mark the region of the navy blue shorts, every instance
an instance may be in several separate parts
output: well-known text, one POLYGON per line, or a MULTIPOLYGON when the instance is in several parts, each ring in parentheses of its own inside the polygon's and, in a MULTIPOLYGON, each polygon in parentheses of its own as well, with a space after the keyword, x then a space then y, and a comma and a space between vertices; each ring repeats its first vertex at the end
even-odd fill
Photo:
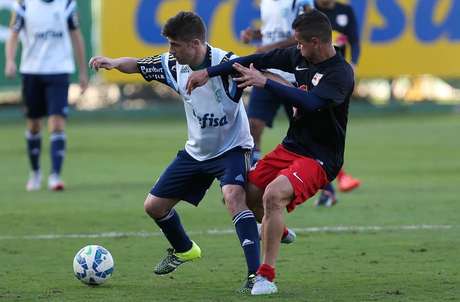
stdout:
POLYGON ((204 196, 206 192, 216 177, 220 182, 221 187, 225 185, 238 185, 245 187, 247 179, 247 173, 250 167, 250 150, 244 149, 238 147, 228 151, 220 156, 209 160, 199 161, 190 156, 185 150, 179 151, 176 157, 162 174, 150 192, 154 196, 162 198, 175 199, 183 200, 197 206, 204 196))
POLYGON ((26 117, 34 119, 52 115, 58 115, 66 117, 68 112, 68 99, 69 75, 67 74, 39 75, 35 74, 22 74, 22 94, 26 109, 26 117))
POLYGON ((264 121, 267 126, 271 128, 273 125, 273 121, 280 106, 284 107, 288 117, 292 117, 292 106, 284 105, 281 101, 279 97, 267 90, 260 88, 253 87, 251 93, 249 102, 247 110, 249 118, 255 118, 264 121))

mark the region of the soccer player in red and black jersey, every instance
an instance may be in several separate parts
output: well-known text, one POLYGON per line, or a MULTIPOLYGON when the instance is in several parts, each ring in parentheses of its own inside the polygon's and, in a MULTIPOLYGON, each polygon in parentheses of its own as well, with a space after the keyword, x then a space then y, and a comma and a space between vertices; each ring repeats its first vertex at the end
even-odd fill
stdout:
POLYGON ((196 72, 189 77, 187 85, 189 92, 195 88, 204 84, 210 77, 238 72, 239 87, 255 86, 271 91, 283 101, 295 107, 295 114, 290 120, 289 130, 282 143, 258 162, 249 173, 249 184, 247 189, 248 205, 256 211, 263 211, 264 215, 262 220, 263 262, 258 271, 258 275, 252 291, 253 295, 277 293, 277 287, 273 281, 275 277, 275 265, 280 246, 280 240, 284 227, 284 207, 290 213, 296 206, 304 202, 336 177, 343 163, 345 140, 349 102, 354 86, 354 76, 353 69, 333 47, 331 25, 327 17, 316 9, 297 17, 293 23, 294 37, 298 43, 297 47, 276 50, 263 54, 257 54, 240 58, 196 72), (293 73, 300 89, 269 79, 257 69, 274 68, 293 73))

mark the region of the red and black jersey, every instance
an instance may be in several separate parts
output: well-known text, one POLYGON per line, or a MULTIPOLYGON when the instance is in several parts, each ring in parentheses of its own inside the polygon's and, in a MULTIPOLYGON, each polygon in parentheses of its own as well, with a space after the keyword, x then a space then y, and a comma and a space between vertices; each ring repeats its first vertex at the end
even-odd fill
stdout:
MULTIPOLYGON (((333 180, 343 164, 345 141, 349 102, 354 86, 354 76, 352 68, 339 53, 334 56, 318 64, 307 62, 296 47, 277 49, 267 53, 241 57, 228 63, 215 66, 208 68, 209 76, 228 73, 232 71, 232 65, 235 61, 247 67, 251 62, 258 69, 274 68, 289 72, 294 74, 299 87, 305 87, 309 92, 303 91, 305 106, 296 106, 296 113, 290 121, 288 132, 282 143, 284 147, 290 151, 315 159, 324 167, 329 180, 333 180), (309 106, 308 102, 313 102, 319 99, 318 106, 309 106)), ((301 92, 293 88, 282 85, 275 86, 269 79, 265 88, 278 94, 283 102, 294 103, 289 99, 293 92, 301 92)))

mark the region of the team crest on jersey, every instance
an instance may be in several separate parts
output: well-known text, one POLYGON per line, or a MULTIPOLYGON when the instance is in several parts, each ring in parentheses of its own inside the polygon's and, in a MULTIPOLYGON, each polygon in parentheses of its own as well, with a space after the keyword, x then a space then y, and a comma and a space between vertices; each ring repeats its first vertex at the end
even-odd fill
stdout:
POLYGON ((338 16, 337 14, 336 20, 337 24, 342 27, 345 27, 348 23, 348 16, 344 14, 339 14, 338 16))
POLYGON ((325 74, 317 73, 313 76, 312 80, 312 84, 315 86, 317 86, 319 82, 322 78, 324 75, 325 74))
POLYGON ((216 91, 215 89, 215 93, 216 101, 219 103, 221 103, 224 97, 224 93, 222 89, 217 89, 216 91))

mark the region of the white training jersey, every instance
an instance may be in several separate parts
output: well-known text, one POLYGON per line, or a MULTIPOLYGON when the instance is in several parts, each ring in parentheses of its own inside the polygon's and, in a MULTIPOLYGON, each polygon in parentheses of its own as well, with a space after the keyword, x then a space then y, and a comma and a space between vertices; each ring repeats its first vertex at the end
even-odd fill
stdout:
MULTIPOLYGON (((313 7, 315 1, 311 0, 261 0, 260 6, 261 14, 261 18, 262 26, 261 24, 262 44, 263 46, 279 42, 287 39, 293 36, 292 24, 295 18, 302 13, 305 6, 313 7)), ((295 82, 295 78, 293 74, 278 70, 272 69, 268 70, 280 75, 287 80, 291 82, 295 82)))
POLYGON ((20 72, 24 74, 48 74, 73 73, 75 70, 73 55, 72 43, 70 37, 70 30, 76 29, 78 25, 75 0, 22 0, 14 4, 15 17, 12 28, 14 31, 22 33, 22 51, 20 68, 20 72))
MULTIPOLYGON (((232 80, 231 76, 210 78, 207 84, 194 90, 191 95, 187 94, 186 87, 187 79, 193 70, 187 65, 182 65, 178 63, 175 57, 168 53, 138 60, 138 68, 145 80, 150 81, 155 80, 168 85, 181 95, 184 103, 188 130, 188 139, 185 145, 185 151, 198 161, 202 161, 214 158, 236 147, 252 149, 253 145, 253 140, 250 134, 248 118, 241 98, 242 90, 237 88, 236 83, 232 80)), ((208 45, 207 66, 216 65, 236 57, 233 54, 208 45)))

